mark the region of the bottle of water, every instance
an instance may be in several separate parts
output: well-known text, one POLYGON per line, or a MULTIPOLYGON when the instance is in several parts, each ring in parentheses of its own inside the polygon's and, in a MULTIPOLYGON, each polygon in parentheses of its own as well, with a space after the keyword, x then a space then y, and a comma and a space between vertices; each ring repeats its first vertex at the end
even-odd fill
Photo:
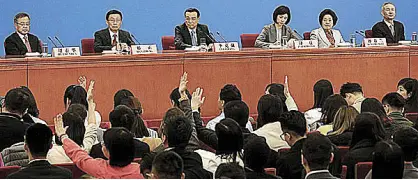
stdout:
POLYGON ((350 43, 352 47, 356 47, 356 35, 355 34, 351 34, 350 37, 350 43))
POLYGON ((200 47, 199 45, 200 49, 198 49, 202 52, 207 52, 208 50, 208 48, 206 44, 206 39, 204 38, 200 38, 200 47))
POLYGON ((281 42, 282 48, 283 49, 287 49, 287 36, 282 36, 281 42))
POLYGON ((417 36, 417 32, 413 32, 412 35, 412 39, 411 37, 412 43, 413 44, 415 45, 418 44, 417 36))
POLYGON ((43 43, 42 46, 42 54, 40 54, 44 57, 47 57, 48 55, 48 44, 47 43, 43 43))

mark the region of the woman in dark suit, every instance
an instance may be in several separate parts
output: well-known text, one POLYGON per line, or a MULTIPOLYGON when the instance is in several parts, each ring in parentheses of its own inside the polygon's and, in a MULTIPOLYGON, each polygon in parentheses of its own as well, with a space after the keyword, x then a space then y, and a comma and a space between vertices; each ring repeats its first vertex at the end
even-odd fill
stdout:
POLYGON ((287 24, 290 22, 291 18, 290 9, 286 6, 280 6, 275 9, 275 10, 273 14, 273 19, 274 23, 264 26, 261 33, 260 33, 255 42, 255 47, 267 48, 272 45, 275 44, 279 45, 281 42, 282 37, 287 36, 286 40, 287 44, 291 44, 294 39, 298 39, 297 40, 301 39, 299 35, 293 31, 292 30, 287 24))

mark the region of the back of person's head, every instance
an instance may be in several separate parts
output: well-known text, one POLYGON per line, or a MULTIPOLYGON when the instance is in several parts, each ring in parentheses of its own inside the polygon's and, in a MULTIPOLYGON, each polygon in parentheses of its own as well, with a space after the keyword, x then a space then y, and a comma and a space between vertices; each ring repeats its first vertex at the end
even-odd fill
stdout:
POLYGON ((135 153, 134 137, 131 132, 127 129, 123 127, 113 127, 105 131, 103 136, 104 142, 106 148, 109 153, 109 164, 112 166, 120 167, 124 167, 128 165, 133 161, 135 153))
POLYGON ((187 145, 190 139, 193 130, 191 125, 188 121, 187 117, 183 116, 175 116, 174 118, 170 118, 165 124, 163 131, 163 132, 166 137, 168 144, 169 147, 184 149, 187 145))
MULTIPOLYGON (((179 107, 180 106, 180 102, 178 101, 181 97, 178 86, 177 88, 173 89, 170 95, 170 99, 173 104, 175 107, 179 107)), ((187 90, 185 91, 188 98, 189 99, 191 99, 192 98, 190 92, 187 90)))
POLYGON ((235 101, 231 101, 225 104, 224 109, 225 118, 230 118, 236 121, 242 127, 246 127, 247 122, 248 124, 249 112, 249 108, 246 103, 240 100, 233 100, 235 101))
POLYGON ((152 178, 159 179, 183 179, 184 177, 184 166, 183 159, 178 154, 173 151, 164 151, 156 155, 152 163, 152 172, 155 176, 152 178))
POLYGON ((131 96, 133 97, 134 96, 132 92, 126 89, 122 89, 118 91, 117 91, 114 96, 114 108, 118 106, 119 105, 121 105, 121 102, 122 100, 131 96))
POLYGON ((215 179, 245 179, 245 172, 243 168, 238 163, 234 162, 229 162, 231 163, 223 163, 218 166, 215 173, 215 179))
POLYGON ((219 96, 219 99, 223 101, 224 101, 224 105, 231 101, 240 100, 242 100, 242 98, 241 94, 239 90, 236 86, 237 85, 227 84, 221 89, 219 96))
POLYGON ((361 107, 361 112, 370 112, 375 114, 378 115, 383 122, 387 122, 389 120, 383 106, 380 102, 380 101, 375 98, 367 98, 362 102, 361 107))
POLYGON ((316 133, 311 133, 307 135, 307 137, 304 142, 303 145, 302 149, 303 161, 302 163, 309 166, 310 171, 320 170, 324 170, 328 169, 330 162, 332 162, 333 154, 333 149, 331 141, 325 136, 319 133, 314 132, 316 133))
POLYGON ((244 160, 246 167, 248 167, 256 172, 264 172, 264 168, 268 160, 270 153, 270 149, 266 142, 266 139, 262 137, 258 136, 255 136, 250 138, 244 146, 244 160))
POLYGON ((403 127, 405 128, 401 128, 394 133, 393 137, 393 141, 399 145, 402 149, 404 154, 405 160, 406 162, 414 161, 418 152, 418 131, 415 129, 411 127, 403 127))
POLYGON ((160 125, 160 127, 158 131, 159 137, 162 137, 163 133, 165 127, 167 122, 174 121, 173 119, 175 119, 179 116, 185 116, 184 112, 180 109, 176 107, 172 107, 174 108, 171 108, 166 112, 160 125))
POLYGON ((11 113, 17 114, 21 116, 24 115, 29 106, 29 95, 21 88, 15 88, 8 91, 5 97, 4 105, 5 109, 11 113))
POLYGON ((276 83, 272 83, 272 84, 267 85, 265 89, 266 94, 271 94, 277 96, 282 101, 283 107, 283 111, 286 112, 288 111, 287 107, 285 103, 286 99, 287 99, 284 93, 284 85, 276 83))
POLYGON ((412 78, 406 77, 408 78, 403 78, 399 81, 397 85, 398 87, 403 85, 404 83, 405 85, 405 81, 406 82, 414 79, 412 78))
POLYGON ((84 105, 88 110, 87 94, 86 90, 82 87, 78 85, 71 85, 66 88, 64 95, 64 104, 67 109, 69 105, 74 104, 80 104, 84 105))
MULTIPOLYGON (((63 126, 68 128, 66 131, 66 133, 70 139, 71 139, 77 144, 80 146, 83 146, 83 142, 86 129, 85 130, 84 120, 78 114, 69 112, 65 112, 62 116, 63 120, 63 126)), ((62 143, 56 135, 55 138, 56 142, 58 145, 62 145, 62 143)))
POLYGON ((140 138, 143 137, 148 137, 150 136, 147 128, 141 116, 142 112, 142 107, 140 102, 138 98, 132 96, 128 96, 128 97, 121 100, 121 105, 124 105, 130 108, 134 113, 136 117, 131 129, 131 131, 135 136, 136 137, 140 138))
POLYGON ((356 116, 359 114, 357 110, 353 107, 344 105, 339 109, 335 115, 333 126, 333 132, 332 132, 328 135, 339 135, 347 131, 350 132, 352 132, 354 128, 354 124, 356 116))
POLYGON ((71 104, 68 108, 67 112, 76 114, 79 115, 85 122, 85 120, 87 116, 87 110, 85 106, 81 104, 71 104))
POLYGON ((37 106, 37 104, 35 98, 33 94, 29 88, 25 86, 21 86, 21 89, 26 92, 26 93, 29 97, 29 104, 28 108, 27 113, 34 117, 39 117, 39 110, 37 106))
POLYGON ((232 119, 228 118, 226 118, 222 120, 215 126, 215 130, 218 140, 218 145, 216 153, 217 154, 228 156, 233 158, 233 161, 236 161, 239 154, 243 148, 243 142, 244 140, 242 131, 238 123, 232 119))
POLYGON ((396 92, 392 92, 385 95, 382 100, 382 103, 384 107, 388 105, 393 109, 395 110, 402 111, 402 110, 404 107, 406 102, 404 98, 399 94, 396 92))
POLYGON ((26 131, 25 140, 25 144, 29 151, 33 157, 46 157, 48 152, 52 145, 52 132, 49 127, 43 124, 37 123, 28 128, 26 131))
POLYGON ((136 117, 133 111, 128 107, 124 105, 118 105, 114 110, 110 112, 109 116, 109 120, 111 123, 112 127, 123 127, 129 130, 131 130, 134 123, 135 120, 136 122, 136 117))
POLYGON ((154 159, 157 154, 156 152, 152 152, 145 154, 142 158, 140 164, 140 171, 143 176, 147 179, 152 178, 148 176, 150 175, 152 168, 152 164, 154 160, 154 159))
POLYGON ((328 80, 322 79, 318 81, 317 81, 314 86, 313 88, 314 94, 314 103, 313 108, 322 108, 325 101, 328 97, 334 94, 333 87, 330 81, 328 80))
POLYGON ((126 97, 122 99, 121 100, 119 105, 124 105, 132 109, 137 116, 138 114, 138 116, 142 114, 142 106, 138 98, 137 98, 133 96, 129 96, 127 97, 126 97))
POLYGON ((290 133, 295 136, 301 136, 301 137, 305 136, 307 130, 306 121, 304 114, 298 111, 292 110, 293 111, 286 112, 281 115, 279 119, 280 123, 281 121, 281 126, 284 133, 286 133, 284 132, 290 133))
POLYGON ((345 105, 347 106, 348 105, 347 103, 341 95, 335 94, 330 96, 325 100, 325 101, 322 107, 321 112, 322 112, 321 121, 325 124, 331 124, 333 121, 335 117, 335 115, 339 109, 341 107, 345 105))
POLYGON ((283 105, 281 100, 276 96, 270 94, 266 94, 261 97, 258 102, 257 109, 258 115, 257 120, 257 124, 258 128, 259 128, 266 124, 278 121, 280 116, 283 112, 283 105))
POLYGON ((351 148, 359 142, 366 139, 370 140, 375 143, 385 138, 385 130, 380 119, 376 114, 368 112, 361 112, 355 119, 355 123, 350 148, 351 148))
POLYGON ((398 145, 392 141, 381 141, 375 144, 375 150, 373 154, 372 175, 372 179, 402 179, 404 170, 404 158, 402 150, 398 145))
POLYGON ((361 94, 363 93, 362 88, 359 83, 354 83, 346 82, 348 83, 343 84, 340 89, 340 95, 344 98, 348 97, 347 96, 347 93, 355 94, 357 93, 361 93, 361 94))

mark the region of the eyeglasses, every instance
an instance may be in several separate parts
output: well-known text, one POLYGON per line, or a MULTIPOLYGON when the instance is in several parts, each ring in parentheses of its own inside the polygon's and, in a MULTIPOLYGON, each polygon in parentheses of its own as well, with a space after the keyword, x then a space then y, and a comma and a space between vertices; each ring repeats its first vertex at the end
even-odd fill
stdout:
POLYGON ((119 19, 114 20, 116 19, 111 19, 107 21, 110 21, 108 22, 115 23, 120 23, 122 21, 119 19))
POLYGON ((22 26, 30 26, 30 25, 29 21, 28 23, 16 23, 17 25, 22 26))
POLYGON ((285 141, 285 137, 287 133, 289 136, 289 133, 287 132, 283 132, 280 136, 280 138, 284 141, 285 141))

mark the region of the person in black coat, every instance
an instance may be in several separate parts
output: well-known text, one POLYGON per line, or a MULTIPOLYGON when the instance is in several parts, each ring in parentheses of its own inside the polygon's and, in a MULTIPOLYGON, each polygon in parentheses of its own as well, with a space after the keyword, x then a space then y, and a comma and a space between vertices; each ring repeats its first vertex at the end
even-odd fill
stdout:
POLYGON ((41 53, 42 52, 41 43, 39 39, 34 35, 29 33, 30 29, 30 16, 26 13, 18 13, 14 18, 14 24, 16 31, 9 36, 5 39, 5 51, 6 55, 24 55, 28 52, 37 52, 41 53))
POLYGON ((382 21, 375 24, 372 29, 373 34, 373 38, 386 38, 387 43, 397 43, 402 40, 405 40, 404 27, 404 26, 401 22, 397 21, 394 20, 394 19, 396 15, 396 9, 393 3, 387 2, 383 4, 381 13, 384 19, 382 21))
POLYGON ((28 128, 26 133, 25 144, 25 150, 27 151, 28 155, 30 161, 28 165, 24 167, 20 170, 7 176, 8 179, 71 179, 72 175, 71 171, 67 169, 51 165, 46 159, 47 154, 49 150, 52 146, 52 132, 46 125, 37 123, 28 128))
POLYGON ((203 24, 199 24, 200 16, 200 11, 195 8, 188 8, 184 13, 185 19, 185 23, 176 26, 175 29, 175 46, 177 50, 183 50, 187 47, 195 46, 199 46, 203 37, 204 41, 205 39, 206 45, 212 44, 214 40, 212 36, 210 35, 209 31, 208 26, 203 24))
POLYGON ((266 173, 264 169, 269 157, 270 151, 270 149, 266 142, 265 138, 257 136, 253 137, 252 137, 244 147, 244 156, 245 170, 246 178, 249 179, 279 179, 279 177, 272 175, 266 173))
POLYGON ((106 15, 106 23, 109 27, 95 32, 94 37, 95 37, 94 44, 94 51, 97 53, 103 52, 105 50, 110 50, 118 44, 116 43, 121 43, 122 47, 121 46, 122 50, 127 50, 128 47, 135 44, 129 32, 120 29, 122 22, 122 14, 120 11, 116 10, 110 10, 106 15))

